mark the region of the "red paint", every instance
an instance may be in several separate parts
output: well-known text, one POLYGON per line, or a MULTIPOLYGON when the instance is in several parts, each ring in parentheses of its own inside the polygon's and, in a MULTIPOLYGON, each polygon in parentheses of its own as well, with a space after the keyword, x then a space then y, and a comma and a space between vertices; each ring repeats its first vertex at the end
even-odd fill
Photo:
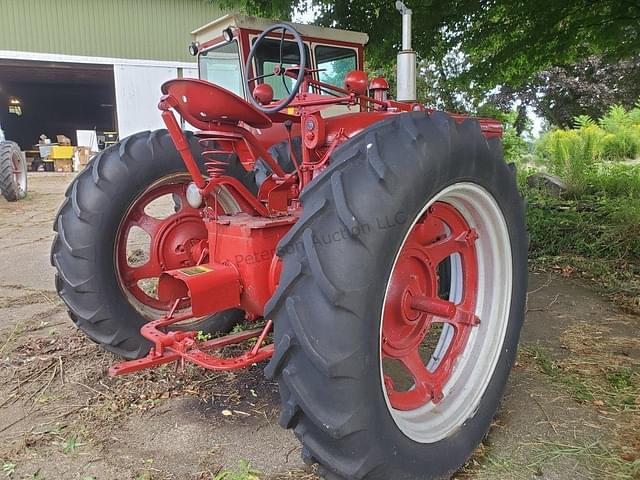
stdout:
POLYGON ((190 302, 191 312, 194 317, 203 317, 211 314, 240 306, 240 293, 241 285, 238 270, 230 263, 210 263, 163 272, 160 277, 158 285, 158 298, 174 302, 176 298, 189 298, 190 302))
POLYGON ((116 259, 119 281, 122 288, 143 304, 159 310, 167 311, 173 303, 174 299, 162 300, 150 296, 141 289, 137 282, 149 278, 159 278, 163 271, 186 267, 195 265, 200 255, 199 243, 207 238, 207 231, 198 210, 191 208, 185 199, 186 183, 176 183, 157 187, 149 191, 137 199, 122 222, 116 240, 116 259), (139 227, 149 235, 150 239, 148 260, 144 264, 136 266, 129 265, 127 254, 127 239, 133 227, 139 227), (179 199, 180 206, 178 211, 164 219, 158 219, 146 213, 145 208, 155 200, 166 195, 173 195, 179 199))
POLYGON ((254 88, 253 93, 254 98, 258 101, 263 105, 267 105, 271 103, 274 97, 274 93, 273 89, 270 84, 266 83, 261 83, 263 84, 259 84, 254 88))
POLYGON ((210 260, 218 264, 231 265, 238 272, 241 286, 240 307, 247 312, 259 316, 263 316, 264 306, 273 292, 270 276, 276 246, 279 241, 296 221, 298 216, 293 215, 277 218, 254 217, 244 214, 238 214, 227 216, 222 216, 216 221, 207 222, 207 229, 209 233, 209 253, 210 260))
MULTIPOLYGON (((210 369, 237 369, 265 359, 273 353, 273 345, 262 346, 272 325, 269 320, 264 329, 203 342, 196 341, 196 332, 166 331, 174 323, 236 307, 245 310, 248 319, 260 318, 280 279, 281 263, 275 255, 276 245, 301 215, 299 193, 331 162, 331 153, 342 143, 373 124, 398 113, 426 109, 421 105, 386 100, 387 81, 377 77, 368 85, 367 73, 358 70, 348 73, 344 89, 318 81, 316 70, 308 70, 300 91, 288 109, 268 116, 235 94, 202 80, 176 79, 163 84, 160 107, 164 121, 188 171, 204 199, 198 210, 187 205, 184 184, 161 186, 140 198, 123 221, 122 233, 137 225, 152 236, 151 260, 141 267, 129 267, 126 258, 126 234, 119 237, 117 262, 123 288, 143 303, 168 313, 142 327, 141 334, 155 344, 146 358, 114 366, 109 374, 118 375, 178 360, 189 361, 210 369), (237 179, 225 176, 227 156, 234 154, 249 171, 260 158, 275 172, 262 183, 256 196, 237 179), (287 120, 292 120, 292 136, 302 135, 303 147, 294 172, 287 174, 267 151, 268 147, 289 137, 283 124, 287 120), (182 199, 182 209, 162 221, 152 219, 142 211, 151 200, 170 192, 182 199), (203 148, 206 170, 203 176, 172 110, 201 131, 195 132, 203 148), (227 359, 208 352, 257 337, 257 345, 238 357, 227 359), (223 216, 214 194, 224 186, 238 203, 243 213, 223 216), (138 279, 159 276, 158 299, 148 297, 137 285, 138 279), (353 112, 325 119, 319 112, 333 105, 348 106, 353 112), (324 89, 336 95, 317 95, 324 89), (183 268, 198 265, 195 271, 183 268), (373 97, 365 95, 369 86, 373 97)), ((438 203, 414 226, 393 273, 383 320, 382 352, 385 357, 399 360, 413 376, 417 388, 406 392, 397 391, 389 377, 384 380, 393 407, 408 410, 442 399, 442 388, 450 376, 456 360, 466 346, 469 333, 478 320, 475 316, 477 269, 474 242, 477 235, 453 207, 438 203), (450 322, 456 334, 436 371, 428 372, 418 354, 418 347, 433 323, 450 322), (456 251, 461 256, 464 274, 464 296, 459 306, 438 298, 437 264, 456 251), (445 224, 451 232, 445 239, 445 224)), ((261 33, 248 29, 235 29, 243 65, 250 50, 249 35, 261 33)), ((358 68, 363 69, 363 45, 305 37, 305 41, 358 49, 358 68)), ((480 119, 481 128, 486 137, 501 136, 501 125, 494 120, 480 119)), ((253 92, 264 105, 273 99, 268 85, 261 85, 253 92)), ((204 44, 202 48, 220 42, 219 38, 204 44)), ((288 69, 286 75, 296 76, 296 69, 288 69)), ((454 115, 455 121, 463 121, 467 116, 454 115)))
POLYGON ((392 407, 399 410, 413 410, 430 402, 439 403, 443 397, 443 389, 452 374, 457 359, 465 349, 471 329, 480 322, 474 313, 476 307, 478 274, 475 244, 477 233, 471 229, 459 212, 449 204, 435 203, 412 228, 400 253, 389 283, 383 316, 381 346, 383 358, 400 361, 415 383, 413 388, 401 391, 397 390, 390 376, 385 374, 385 387, 392 407), (438 265, 454 253, 460 255, 463 279, 463 290, 462 301, 458 304, 438 298, 439 286, 438 265), (447 323, 453 326, 454 334, 450 344, 434 371, 428 371, 420 350, 429 330, 436 323, 447 323))
POLYGON ((368 76, 366 72, 359 70, 354 70, 347 73, 345 77, 344 84, 346 90, 357 95, 365 95, 367 91, 368 85, 368 76))
POLYGON ((382 77, 375 77, 371 82, 369 86, 369 89, 374 90, 379 89, 388 90, 389 88, 389 84, 387 80, 382 77))
POLYGON ((177 110, 187 122, 202 130, 209 130, 212 124, 229 124, 234 125, 241 121, 255 128, 269 128, 272 123, 270 118, 255 108, 240 97, 223 88, 203 80, 193 79, 176 79, 163 83, 162 92, 173 99, 171 106, 177 110))
POLYGON ((166 328, 177 322, 191 318, 186 315, 175 315, 175 308, 166 316, 158 320, 145 324, 141 329, 141 334, 154 344, 147 356, 140 359, 122 362, 114 365, 108 371, 109 376, 123 375, 173 362, 180 360, 189 361, 207 369, 216 370, 233 370, 242 368, 267 359, 272 355, 274 349, 272 344, 264 345, 264 340, 272 327, 272 322, 268 321, 264 328, 229 335, 216 339, 200 342, 196 338, 196 332, 171 331, 165 332, 166 328), (219 350, 227 346, 240 344, 252 339, 257 339, 256 345, 242 354, 234 357, 225 357, 211 354, 207 352, 219 350))

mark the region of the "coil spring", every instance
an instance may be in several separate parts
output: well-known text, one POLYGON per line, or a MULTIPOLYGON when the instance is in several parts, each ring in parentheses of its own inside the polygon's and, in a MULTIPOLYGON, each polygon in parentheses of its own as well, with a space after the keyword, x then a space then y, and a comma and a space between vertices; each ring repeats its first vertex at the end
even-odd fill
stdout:
POLYGON ((224 175, 229 164, 227 158, 234 153, 233 151, 223 150, 218 147, 214 139, 210 138, 198 139, 202 149, 202 155, 204 159, 204 164, 208 174, 212 178, 216 178, 224 175))

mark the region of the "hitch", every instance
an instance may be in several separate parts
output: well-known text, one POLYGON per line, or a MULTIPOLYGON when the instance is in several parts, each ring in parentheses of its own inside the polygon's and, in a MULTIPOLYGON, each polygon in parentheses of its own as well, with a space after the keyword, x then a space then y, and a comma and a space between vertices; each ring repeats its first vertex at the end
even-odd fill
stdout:
POLYGON ((273 324, 271 320, 267 321, 264 327, 201 342, 197 340, 197 331, 163 331, 171 325, 192 318, 193 314, 174 315, 178 305, 187 298, 179 298, 174 304, 170 312, 164 317, 146 324, 141 329, 140 333, 154 344, 146 357, 114 364, 108 371, 109 376, 123 375, 173 362, 180 361, 182 365, 187 361, 193 363, 210 370, 233 370, 243 368, 271 357, 274 350, 273 344, 263 345, 267 336, 270 332, 273 324), (242 355, 228 358, 215 355, 206 352, 218 350, 226 346, 238 344, 254 338, 258 339, 255 344, 242 355))

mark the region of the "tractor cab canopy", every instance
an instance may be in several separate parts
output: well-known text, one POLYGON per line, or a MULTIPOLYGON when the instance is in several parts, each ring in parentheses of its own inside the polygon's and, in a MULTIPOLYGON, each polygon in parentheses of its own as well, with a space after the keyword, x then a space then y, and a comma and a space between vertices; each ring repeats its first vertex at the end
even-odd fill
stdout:
MULTIPOLYGON (((280 22, 244 15, 228 14, 192 32, 193 40, 191 51, 198 54, 199 77, 224 88, 246 99, 249 95, 244 91, 242 76, 251 47, 262 32, 273 25, 280 22)), ((368 41, 368 35, 364 33, 294 23, 290 23, 302 36, 306 49, 306 67, 314 70, 313 75, 316 80, 341 87, 344 83, 345 76, 350 70, 363 70, 363 49, 368 41)), ((271 37, 266 38, 252 63, 250 75, 258 77, 272 72, 275 66, 279 65, 281 42, 280 33, 276 33, 271 37)), ((268 83, 273 88, 275 100, 286 97, 293 86, 294 78, 273 76, 258 80, 258 83, 268 83)), ((298 47, 294 41, 287 35, 282 44, 283 68, 298 65, 300 61, 298 47)))

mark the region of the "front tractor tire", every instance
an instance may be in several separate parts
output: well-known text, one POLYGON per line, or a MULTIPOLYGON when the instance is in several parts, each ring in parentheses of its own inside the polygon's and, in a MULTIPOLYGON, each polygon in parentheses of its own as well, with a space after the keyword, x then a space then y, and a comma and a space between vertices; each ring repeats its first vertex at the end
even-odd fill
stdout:
MULTIPOLYGON (((198 211, 189 207, 185 197, 186 186, 191 179, 166 129, 135 134, 95 156, 90 163, 70 184, 54 223, 55 237, 52 245, 51 262, 56 269, 55 282, 58 293, 68 307, 70 317, 79 329, 106 349, 124 358, 133 359, 146 355, 151 344, 139 334, 141 326, 150 320, 159 318, 171 308, 153 296, 153 281, 165 270, 193 265, 199 255, 198 242, 206 238, 206 229, 198 211), (148 245, 148 251, 136 250, 132 253, 129 245, 148 245), (164 204, 165 210, 156 214, 164 204)), ((244 316, 242 311, 233 309, 177 327, 213 333, 230 331, 244 316)), ((228 193, 223 192, 217 197, 222 210, 230 214, 240 209, 228 193)), ((205 168, 200 146, 194 136, 188 134, 192 152, 204 173, 205 168)))
POLYGON ((513 168, 504 163, 499 139, 485 139, 476 120, 457 122, 444 113, 404 113, 373 125, 348 141, 333 154, 331 166, 301 193, 305 213, 277 247, 284 266, 278 287, 264 314, 274 320, 275 353, 265 372, 278 381, 282 401, 281 426, 292 429, 303 444, 302 455, 307 463, 320 463, 320 473, 329 480, 418 480, 447 478, 467 460, 489 430, 514 361, 524 314, 527 280, 527 240, 522 203, 513 168))

